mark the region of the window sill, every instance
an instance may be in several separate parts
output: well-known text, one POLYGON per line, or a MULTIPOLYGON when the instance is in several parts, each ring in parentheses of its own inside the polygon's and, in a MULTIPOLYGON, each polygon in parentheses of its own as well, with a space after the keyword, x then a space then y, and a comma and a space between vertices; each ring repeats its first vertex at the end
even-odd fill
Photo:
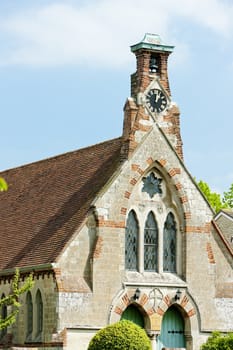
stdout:
POLYGON ((168 272, 159 273, 153 272, 145 272, 141 273, 136 271, 126 271, 125 274, 125 280, 123 283, 126 285, 134 285, 141 286, 139 285, 152 286, 168 286, 166 285, 173 286, 181 286, 185 287, 187 285, 184 279, 183 279, 179 276, 176 274, 168 272))

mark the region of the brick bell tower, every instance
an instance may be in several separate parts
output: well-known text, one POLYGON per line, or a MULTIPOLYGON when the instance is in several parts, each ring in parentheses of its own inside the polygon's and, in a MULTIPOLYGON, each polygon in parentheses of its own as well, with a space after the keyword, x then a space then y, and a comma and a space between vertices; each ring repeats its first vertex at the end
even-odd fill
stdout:
POLYGON ((175 46, 168 46, 163 43, 158 35, 146 33, 142 41, 135 45, 131 45, 131 51, 136 55, 136 72, 131 75, 131 96, 127 100, 124 109, 124 117, 123 134, 124 146, 122 150, 123 156, 128 158, 132 153, 145 135, 156 124, 164 133, 180 158, 183 159, 182 142, 180 132, 180 123, 179 119, 180 113, 178 107, 171 99, 167 67, 168 58, 175 46))

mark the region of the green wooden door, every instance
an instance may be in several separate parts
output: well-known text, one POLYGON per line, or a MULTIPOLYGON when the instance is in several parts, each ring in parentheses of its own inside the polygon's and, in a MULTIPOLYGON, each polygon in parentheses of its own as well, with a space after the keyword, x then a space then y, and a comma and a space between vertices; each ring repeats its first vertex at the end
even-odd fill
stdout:
POLYGON ((164 315, 162 323, 161 333, 158 340, 158 346, 159 350, 160 350, 164 347, 173 348, 185 348, 184 327, 184 322, 180 312, 173 306, 168 309, 164 315))
POLYGON ((144 327, 144 319, 142 315, 138 309, 138 308, 133 305, 129 305, 125 311, 124 311, 122 315, 121 320, 124 319, 129 320, 142 327, 143 329, 144 327))

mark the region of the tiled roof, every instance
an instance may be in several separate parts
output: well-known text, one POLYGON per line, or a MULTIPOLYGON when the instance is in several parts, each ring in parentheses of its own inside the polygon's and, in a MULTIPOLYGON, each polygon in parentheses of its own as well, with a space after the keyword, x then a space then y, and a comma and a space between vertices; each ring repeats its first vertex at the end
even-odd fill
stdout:
POLYGON ((218 220, 221 215, 222 217, 225 213, 225 217, 226 215, 229 219, 233 219, 233 209, 231 208, 229 209, 222 209, 217 213, 216 214, 214 218, 216 220, 218 220))
POLYGON ((233 218, 233 210, 231 209, 223 209, 222 211, 228 215, 233 218))
POLYGON ((75 229, 79 227, 85 218, 91 204, 96 195, 114 172, 119 164, 120 158, 121 137, 109 141, 34 163, 6 171, 1 173, 9 185, 8 191, 0 194, 0 265, 0 269, 5 269, 51 263, 55 261, 57 257, 71 237, 75 229))

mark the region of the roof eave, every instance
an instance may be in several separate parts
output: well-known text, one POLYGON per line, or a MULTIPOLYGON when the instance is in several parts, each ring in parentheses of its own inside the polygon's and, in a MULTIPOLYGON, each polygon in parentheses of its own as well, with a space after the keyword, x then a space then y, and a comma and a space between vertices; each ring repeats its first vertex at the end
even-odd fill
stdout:
MULTIPOLYGON (((20 274, 23 274, 33 272, 38 272, 47 270, 53 270, 54 267, 52 263, 45 263, 47 264, 32 265, 30 266, 18 267, 20 274)), ((18 268, 16 267, 17 268, 4 269, 0 271, 0 277, 2 277, 15 274, 15 270, 18 268)))

